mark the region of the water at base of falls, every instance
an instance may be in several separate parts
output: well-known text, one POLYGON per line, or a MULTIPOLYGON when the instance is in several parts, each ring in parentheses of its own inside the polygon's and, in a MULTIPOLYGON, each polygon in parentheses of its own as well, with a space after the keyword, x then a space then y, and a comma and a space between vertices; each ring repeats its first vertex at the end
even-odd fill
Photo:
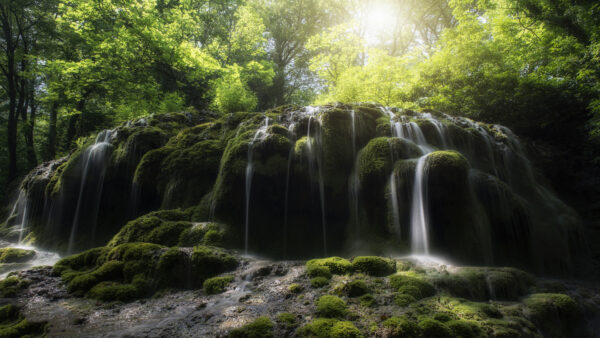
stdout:
POLYGON ((52 266, 61 258, 59 254, 52 252, 40 250, 33 246, 28 245, 16 244, 0 240, 0 248, 15 248, 35 251, 35 256, 29 261, 21 263, 5 263, 1 264, 0 269, 0 280, 1 280, 7 277, 9 273, 16 271, 26 270, 38 266, 52 266))

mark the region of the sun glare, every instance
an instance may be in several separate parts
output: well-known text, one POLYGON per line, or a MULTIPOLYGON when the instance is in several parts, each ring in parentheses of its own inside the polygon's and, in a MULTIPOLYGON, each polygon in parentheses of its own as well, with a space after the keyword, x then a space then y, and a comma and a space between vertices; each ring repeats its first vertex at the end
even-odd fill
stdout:
POLYGON ((363 16, 363 22, 365 33, 365 38, 369 44, 374 44, 380 41, 382 35, 391 30, 396 23, 397 19, 397 15, 395 10, 391 5, 382 3, 376 3, 367 8, 366 7, 366 12, 363 16))

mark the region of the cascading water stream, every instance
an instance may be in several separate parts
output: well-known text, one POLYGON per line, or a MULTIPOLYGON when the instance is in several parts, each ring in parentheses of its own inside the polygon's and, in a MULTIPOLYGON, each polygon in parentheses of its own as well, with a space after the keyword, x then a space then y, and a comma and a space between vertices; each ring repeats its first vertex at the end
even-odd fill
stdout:
POLYGON ((352 212, 352 217, 354 221, 355 231, 357 238, 359 237, 359 230, 360 226, 359 219, 359 194, 360 184, 358 174, 357 152, 356 137, 356 114, 354 110, 351 110, 351 116, 352 136, 353 160, 354 166, 351 173, 349 184, 349 189, 350 209, 352 212))
POLYGON ((15 224, 20 228, 18 230, 19 234, 18 243, 21 244, 25 230, 27 227, 27 222, 29 218, 28 211, 28 200, 26 191, 24 189, 20 189, 18 197, 14 204, 12 209, 7 218, 6 222, 8 225, 8 222, 15 218, 17 219, 15 224))
POLYGON ((321 124, 320 116, 314 116, 320 111, 312 107, 307 107, 307 113, 309 116, 307 131, 307 147, 309 162, 309 171, 312 181, 312 168, 316 162, 318 184, 320 199, 322 226, 322 234, 324 255, 327 255, 327 236, 326 221, 325 200, 324 183, 322 171, 321 136, 321 124), (319 126, 314 133, 315 134, 314 138, 311 138, 311 125, 313 120, 316 120, 319 126))
POLYGON ((423 155, 418 161, 416 165, 412 199, 411 216, 411 247, 413 253, 429 255, 428 234, 426 203, 426 177, 425 168, 427 155, 423 155))
POLYGON ((116 130, 104 130, 98 134, 94 144, 86 149, 83 156, 83 169, 81 182, 78 199, 73 220, 69 242, 68 252, 72 252, 74 246, 77 233, 80 223, 81 211, 85 192, 89 195, 93 196, 93 202, 91 206, 91 229, 92 239, 95 237, 96 223, 99 210, 99 206, 101 199, 106 169, 106 161, 109 149, 111 145, 110 142, 116 133, 116 130), (92 175, 97 181, 95 187, 91 187, 93 191, 86 191, 86 182, 92 175))
POLYGON ((248 254, 249 235, 249 213, 251 193, 252 182, 253 172, 253 147, 255 142, 261 137, 266 136, 269 123, 269 118, 265 115, 265 124, 258 129, 254 135, 253 139, 249 142, 248 147, 248 156, 247 163, 245 171, 245 219, 244 242, 244 250, 245 254, 248 254))

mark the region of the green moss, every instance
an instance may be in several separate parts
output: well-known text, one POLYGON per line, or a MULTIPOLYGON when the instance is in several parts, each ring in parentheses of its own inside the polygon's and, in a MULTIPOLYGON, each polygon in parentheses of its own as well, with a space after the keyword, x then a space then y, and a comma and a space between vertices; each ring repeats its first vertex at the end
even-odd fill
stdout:
POLYGON ((454 319, 454 315, 453 317, 452 313, 446 312, 438 312, 433 315, 432 318, 443 323, 448 322, 454 319))
POLYGON ((245 325, 240 328, 232 330, 227 337, 234 338, 264 338, 273 337, 273 324, 271 320, 267 317, 262 316, 258 318, 251 323, 245 325))
POLYGON ((328 279, 324 277, 315 277, 310 280, 311 287, 316 288, 320 288, 325 286, 329 284, 329 279, 328 279))
POLYGON ((309 260, 306 264, 307 270, 311 269, 318 266, 325 267, 329 268, 330 272, 334 274, 346 274, 352 271, 352 264, 347 260, 343 258, 337 257, 330 257, 328 258, 317 259, 309 260))
POLYGON ((361 306, 367 307, 371 307, 375 305, 376 305, 376 301, 372 294, 365 294, 361 296, 360 295, 359 301, 361 306))
POLYGON ((401 317, 392 317, 387 319, 382 323, 383 327, 390 329, 389 337, 394 338, 404 338, 421 337, 421 328, 415 323, 411 321, 401 317))
POLYGON ((414 296, 407 294, 400 293, 396 293, 394 297, 394 303, 399 306, 401 307, 405 307, 416 301, 416 299, 414 296))
POLYGON ((436 320, 427 318, 420 321, 419 325, 422 331, 422 335, 425 337, 438 338, 442 338, 453 337, 452 331, 444 324, 436 320))
POLYGON ((163 246, 151 243, 126 243, 109 248, 96 248, 83 253, 62 259, 55 266, 54 271, 60 274, 69 291, 75 294, 106 301, 118 300, 126 301, 150 295, 158 290, 166 288, 181 288, 200 287, 206 279, 234 269, 237 265, 237 259, 220 249, 202 246, 197 246, 192 250, 175 247, 168 249, 163 246))
POLYGON ((238 265, 237 259, 233 256, 220 249, 203 246, 194 247, 192 255, 192 262, 193 266, 196 270, 196 278, 203 280, 212 276, 235 269, 238 265))
POLYGON ((288 286, 288 291, 295 294, 301 293, 303 291, 303 287, 300 285, 296 283, 294 283, 288 286))
POLYGON ((431 284, 424 280, 417 277, 406 275, 401 274, 397 274, 389 277, 390 285, 394 288, 398 290, 402 287, 406 287, 403 289, 406 293, 409 289, 412 294, 413 292, 413 297, 417 295, 419 299, 429 297, 435 295, 435 288, 431 284), (413 291, 414 289, 418 290, 418 293, 413 291), (406 288, 410 286, 410 289, 406 288))
POLYGON ((14 297, 22 290, 29 286, 30 280, 22 279, 15 275, 12 276, 9 276, 4 279, 0 281, 0 298, 10 298, 14 297))
POLYGON ((379 137, 371 140, 359 153, 358 158, 358 172, 361 182, 371 182, 374 180, 378 180, 389 175, 393 165, 392 158, 396 160, 413 158, 418 157, 421 152, 414 143, 398 138, 379 137))
POLYGON ((108 244, 108 246, 113 247, 120 244, 136 242, 146 242, 169 246, 177 245, 183 232, 193 227, 193 223, 189 222, 192 214, 188 211, 183 211, 179 209, 173 210, 165 210, 152 212, 129 222, 116 234, 108 244))
POLYGON ((335 338, 355 338, 362 337, 361 333, 352 322, 346 321, 338 321, 332 326, 330 333, 330 337, 335 338))
POLYGON ((472 302, 467 300, 454 298, 444 298, 443 296, 442 301, 448 308, 452 312, 461 318, 477 320, 482 320, 490 318, 501 318, 502 314, 494 304, 478 302, 472 302))
POLYGON ((16 248, 0 248, 0 263, 21 263, 26 262, 32 259, 36 255, 35 251, 16 248))
POLYGON ((331 330, 338 321, 339 320, 333 319, 319 318, 315 319, 298 330, 298 334, 303 337, 307 337, 328 338, 331 336, 331 330))
POLYGON ((330 270, 327 266, 311 265, 307 265, 307 274, 311 277, 324 277, 329 279, 332 275, 330 270))
POLYGON ((569 295, 549 293, 533 294, 523 300, 526 307, 525 313, 538 328, 548 337, 558 337, 573 334, 581 321, 581 310, 575 301, 569 295))
POLYGON ((347 293, 349 297, 358 297, 363 295, 369 292, 369 289, 367 285, 364 280, 354 280, 346 285, 345 288, 347 293))
POLYGON ((296 328, 298 326, 297 317, 297 316, 292 313, 282 312, 284 313, 279 313, 277 316, 277 322, 285 328, 289 330, 290 329, 296 328))
POLYGON ((361 256, 355 257, 352 261, 352 266, 354 271, 361 272, 374 276, 386 276, 392 274, 396 272, 396 262, 392 259, 373 256, 361 256))
POLYGON ((204 292, 209 295, 218 294, 224 292, 226 287, 233 281, 233 276, 225 276, 223 277, 216 277, 210 278, 204 281, 203 286, 204 292))
POLYGON ((138 298, 143 291, 134 284, 127 284, 111 281, 102 281, 93 286, 86 295, 87 297, 104 301, 129 301, 138 298))
POLYGON ((316 302, 317 308, 317 315, 321 317, 332 318, 341 318, 346 316, 347 312, 347 305, 343 300, 336 296, 329 295, 325 295, 320 297, 316 302))
POLYGON ((463 320, 451 320, 446 322, 445 321, 446 326, 451 330, 454 336, 464 338, 474 338, 482 336, 482 331, 480 326, 477 322, 473 321, 463 320))
POLYGON ((31 337, 44 335, 46 328, 46 322, 31 322, 21 316, 17 307, 10 304, 0 307, 0 337, 31 337))

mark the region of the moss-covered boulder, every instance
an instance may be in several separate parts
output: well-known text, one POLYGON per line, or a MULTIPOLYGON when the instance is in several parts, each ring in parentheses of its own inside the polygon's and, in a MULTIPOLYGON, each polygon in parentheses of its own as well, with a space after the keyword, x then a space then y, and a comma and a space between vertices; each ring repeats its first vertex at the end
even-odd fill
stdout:
POLYGON ((331 257, 327 258, 315 259, 310 260, 306 263, 307 271, 313 271, 316 269, 321 268, 320 271, 327 271, 322 269, 323 268, 328 269, 330 273, 337 274, 346 274, 352 271, 352 263, 346 259, 339 257, 331 257))
POLYGON ((31 337, 44 335, 46 328, 46 322, 31 322, 21 316, 18 308, 10 304, 0 307, 0 337, 31 337))
POLYGON ((360 256, 353 258, 352 263, 353 270, 357 272, 362 272, 374 276, 386 276, 392 274, 396 272, 396 263, 394 259, 385 258, 374 256, 360 256))
POLYGON ((318 316, 328 318, 341 318, 345 317, 348 311, 346 303, 343 300, 336 296, 330 295, 326 295, 320 297, 316 302, 316 312, 318 316))
POLYGON ((267 317, 260 317, 256 319, 256 320, 237 329, 232 330, 227 337, 234 338, 269 338, 274 336, 273 331, 273 322, 267 317))
POLYGON ((567 295, 563 294, 539 293, 530 295, 524 301, 526 308, 525 313, 538 328, 548 337, 562 337, 572 335, 576 335, 581 329, 582 315, 581 310, 575 301, 567 295))
POLYGON ((236 267, 238 263, 236 258, 219 249, 205 246, 197 246, 192 249, 168 248, 160 245, 149 243, 127 243, 109 247, 96 248, 61 260, 54 266, 54 272, 60 275, 67 286, 69 291, 77 295, 108 301, 118 300, 125 301, 152 295, 155 291, 165 288, 179 288, 200 287, 205 280, 218 274, 232 270, 236 267))
POLYGON ((17 248, 0 248, 0 264, 9 263, 22 263, 27 262, 34 258, 36 254, 35 251, 17 248))

